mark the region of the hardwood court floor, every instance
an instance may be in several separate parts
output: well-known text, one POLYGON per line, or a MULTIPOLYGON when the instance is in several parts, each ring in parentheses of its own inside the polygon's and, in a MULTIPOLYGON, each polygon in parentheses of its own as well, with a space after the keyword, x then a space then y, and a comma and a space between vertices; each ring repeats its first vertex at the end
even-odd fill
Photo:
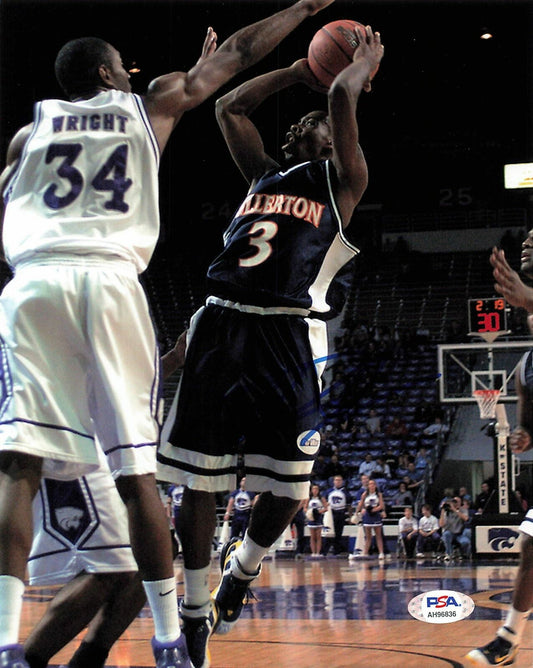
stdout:
MULTIPOLYGON (((404 562, 392 559, 380 564, 375 560, 351 562, 340 558, 298 561, 278 557, 264 562, 263 570, 252 589, 257 598, 246 605, 237 627, 227 636, 214 635, 210 643, 212 668, 322 668, 349 668, 357 666, 419 668, 462 667, 464 655, 472 648, 490 641, 505 615, 506 606, 510 598, 518 561, 478 561, 446 564, 429 560, 404 562), (466 619, 449 624, 431 624, 414 619, 408 612, 408 602, 419 593, 444 589, 468 594, 476 604, 474 612, 466 619)), ((154 666, 149 645, 153 629, 149 611, 146 607, 112 650, 107 665, 134 668, 154 666)), ((29 587, 26 595, 21 635, 22 639, 41 614, 57 588, 29 587)), ((533 619, 529 620, 519 657, 513 665, 522 668, 533 666, 533 619)), ((51 666, 66 664, 77 644, 73 643, 52 660, 51 666)), ((181 562, 176 560, 176 575, 180 595, 182 590, 181 562)), ((212 585, 218 581, 218 561, 213 558, 212 585)))

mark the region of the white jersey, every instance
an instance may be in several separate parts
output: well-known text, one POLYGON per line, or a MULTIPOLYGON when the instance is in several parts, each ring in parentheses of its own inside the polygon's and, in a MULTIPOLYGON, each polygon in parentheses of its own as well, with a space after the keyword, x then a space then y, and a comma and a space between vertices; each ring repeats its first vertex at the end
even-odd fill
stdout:
POLYGON ((141 96, 110 89, 89 99, 75 102, 50 99, 35 104, 33 129, 23 151, 20 162, 5 190, 6 205, 4 222, 3 239, 6 256, 12 268, 38 254, 114 256, 133 262, 139 274, 146 269, 155 247, 159 233, 158 181, 159 151, 141 96))

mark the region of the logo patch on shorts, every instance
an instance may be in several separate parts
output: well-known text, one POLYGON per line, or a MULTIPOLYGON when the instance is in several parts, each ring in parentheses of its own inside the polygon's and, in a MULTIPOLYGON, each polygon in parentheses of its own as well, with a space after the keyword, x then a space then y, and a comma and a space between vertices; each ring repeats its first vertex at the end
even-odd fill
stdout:
POLYGON ((315 455, 318 451, 321 441, 319 432, 314 430, 310 430, 300 434, 297 439, 297 443, 298 447, 304 454, 309 455, 315 455))

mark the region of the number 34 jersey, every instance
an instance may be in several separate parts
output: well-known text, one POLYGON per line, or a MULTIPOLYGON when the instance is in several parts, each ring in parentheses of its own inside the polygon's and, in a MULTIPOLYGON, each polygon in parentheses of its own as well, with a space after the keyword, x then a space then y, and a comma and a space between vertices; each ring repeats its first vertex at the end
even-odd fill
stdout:
POLYGON ((111 90, 82 101, 45 100, 35 104, 33 129, 24 148, 19 164, 4 192, 6 204, 3 239, 7 259, 13 267, 36 253, 110 255, 133 262, 139 274, 147 267, 159 234, 158 183, 159 149, 141 98, 134 94, 111 90))
POLYGON ((265 174, 250 191, 236 213, 225 234, 223 250, 208 269, 208 290, 216 297, 261 307, 282 307, 299 308, 328 317, 331 310, 336 279, 340 271, 360 250, 350 244, 344 235, 340 218, 333 195, 333 181, 336 177, 330 160, 322 160, 299 164, 285 171, 271 171, 265 174))

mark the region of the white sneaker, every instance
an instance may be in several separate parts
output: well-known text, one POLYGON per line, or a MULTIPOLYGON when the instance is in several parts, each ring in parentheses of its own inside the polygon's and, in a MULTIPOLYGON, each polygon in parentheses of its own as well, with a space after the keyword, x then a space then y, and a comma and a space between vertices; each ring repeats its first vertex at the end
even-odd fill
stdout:
POLYGON ((380 553, 378 556, 378 559, 385 559, 385 555, 384 553, 380 553))
POLYGON ((425 554, 420 552, 416 554, 416 557, 419 558, 424 558, 425 556, 425 554))

